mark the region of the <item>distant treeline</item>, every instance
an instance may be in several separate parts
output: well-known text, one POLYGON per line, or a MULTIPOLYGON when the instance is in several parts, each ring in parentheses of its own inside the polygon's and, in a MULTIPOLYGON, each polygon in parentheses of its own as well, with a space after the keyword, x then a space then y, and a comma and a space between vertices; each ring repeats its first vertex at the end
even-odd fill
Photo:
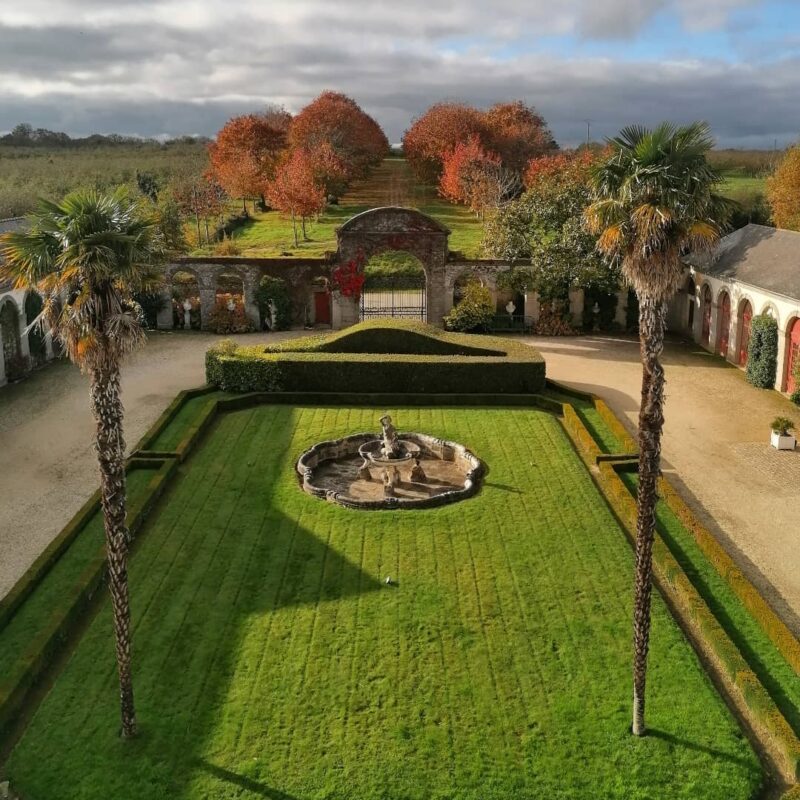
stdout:
POLYGON ((124 184, 136 187, 143 176, 160 188, 188 181, 204 172, 208 167, 207 141, 189 137, 162 142, 113 135, 109 136, 96 135, 74 139, 65 134, 33 129, 29 126, 17 126, 11 134, 0 137, 0 218, 23 215, 31 211, 39 198, 59 199, 73 189, 86 188, 108 189, 124 184))
POLYGON ((208 143, 210 139, 187 136, 180 137, 163 142, 157 139, 113 134, 93 134, 83 137, 71 137, 68 133, 52 131, 42 128, 35 128, 27 123, 19 123, 11 132, 0 137, 0 146, 46 148, 85 148, 89 149, 106 146, 162 146, 167 147, 177 144, 193 144, 199 142, 208 143))
POLYGON ((709 162, 718 169, 730 173, 736 173, 740 175, 751 177, 765 177, 771 174, 785 154, 785 150, 754 150, 732 149, 716 149, 709 154, 709 162))

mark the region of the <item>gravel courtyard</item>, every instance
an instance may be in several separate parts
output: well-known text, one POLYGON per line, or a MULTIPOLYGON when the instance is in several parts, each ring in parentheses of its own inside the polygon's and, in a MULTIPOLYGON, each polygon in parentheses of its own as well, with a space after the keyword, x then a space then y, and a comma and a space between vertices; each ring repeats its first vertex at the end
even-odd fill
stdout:
MULTIPOLYGON (((800 418, 798 410, 776 393, 756 390, 746 384, 742 372, 692 346, 670 342, 664 355, 668 384, 663 467, 710 529, 722 539, 753 581, 761 588, 796 632, 800 633, 800 453, 777 453, 768 446, 769 421, 779 413, 800 418)), ((0 389, 0 448, 6 465, 0 476, 0 597, 4 594, 97 487, 96 466, 92 449, 93 424, 89 408, 87 380, 68 362, 49 366, 21 383, 0 389)), ((123 387, 126 412, 126 441, 132 446, 180 390, 204 382, 203 354, 218 337, 201 333, 153 333, 146 347, 123 367, 123 387)), ((634 430, 641 379, 637 341, 627 337, 596 336, 560 339, 532 337, 528 340, 544 353, 550 378, 601 395, 634 430)), ((295 331, 281 334, 253 334, 241 338, 249 344, 300 335, 295 331)))

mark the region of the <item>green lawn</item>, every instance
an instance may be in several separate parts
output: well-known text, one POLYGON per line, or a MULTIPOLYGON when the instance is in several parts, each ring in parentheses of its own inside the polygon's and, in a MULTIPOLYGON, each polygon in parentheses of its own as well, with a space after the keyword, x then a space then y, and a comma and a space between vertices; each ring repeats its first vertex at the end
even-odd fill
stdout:
POLYGON ((392 513, 350 511, 307 496, 298 489, 292 467, 299 453, 315 441, 376 427, 376 409, 261 407, 222 415, 202 447, 187 462, 147 527, 132 563, 136 693, 142 735, 128 744, 116 739, 117 709, 109 608, 102 609, 6 764, 13 784, 27 800, 241 799, 310 800, 573 798, 730 799, 754 797, 762 780, 758 761, 661 601, 656 598, 648 715, 653 735, 638 741, 629 736, 631 550, 555 417, 540 411, 484 409, 395 409, 400 428, 421 430, 468 444, 489 465, 488 481, 478 497, 443 509, 392 513))
MULTIPOLYGON (((337 250, 335 229, 352 216, 377 206, 398 205, 413 207, 436 218, 451 229, 450 248, 471 257, 478 255, 482 234, 482 225, 479 219, 463 206, 457 206, 441 199, 434 188, 416 184, 405 161, 398 158, 388 158, 366 180, 354 183, 338 206, 329 206, 319 219, 307 225, 308 241, 302 241, 295 247, 290 219, 276 211, 260 213, 234 233, 233 238, 241 249, 241 256, 260 257, 321 257, 327 252, 337 250)), ((198 255, 213 251, 208 248, 200 248, 193 254, 198 255)))
POLYGON ((739 174, 733 171, 729 171, 725 173, 723 185, 721 193, 736 200, 744 194, 749 194, 758 192, 763 194, 766 190, 766 177, 755 177, 743 174, 739 174))

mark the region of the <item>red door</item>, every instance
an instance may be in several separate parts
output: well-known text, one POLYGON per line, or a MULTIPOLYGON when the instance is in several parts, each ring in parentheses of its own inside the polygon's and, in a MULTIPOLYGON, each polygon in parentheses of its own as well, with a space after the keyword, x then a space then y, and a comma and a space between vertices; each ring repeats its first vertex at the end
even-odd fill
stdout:
POLYGON ((706 285, 704 288, 703 297, 703 311, 702 334, 702 342, 707 345, 710 340, 712 309, 712 297, 710 288, 706 285))
POLYGON ((738 362, 740 366, 745 367, 747 364, 750 335, 751 333, 752 307, 749 301, 745 301, 741 314, 740 336, 739 343, 739 357, 738 362))
POLYGON ((328 293, 323 291, 314 292, 315 304, 315 324, 331 324, 330 303, 330 297, 328 293))
POLYGON ((724 291, 719 312, 718 327, 718 352, 721 356, 726 357, 728 349, 730 328, 730 314, 731 308, 729 295, 724 291))
POLYGON ((788 371, 787 390, 790 394, 800 387, 800 382, 797 378, 797 370, 800 370, 800 317, 794 321, 790 330, 789 339, 788 371))

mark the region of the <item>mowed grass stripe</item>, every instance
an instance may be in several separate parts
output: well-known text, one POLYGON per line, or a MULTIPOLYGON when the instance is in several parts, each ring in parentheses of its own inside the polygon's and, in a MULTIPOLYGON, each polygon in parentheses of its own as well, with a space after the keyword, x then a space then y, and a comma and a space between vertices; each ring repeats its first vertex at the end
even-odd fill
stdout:
POLYGON ((189 460, 166 502, 202 497, 207 509, 199 517, 187 516, 188 532, 161 508, 133 561, 132 583, 136 605, 150 603, 146 624, 139 627, 134 652, 159 651, 138 662, 136 677, 143 737, 124 746, 116 740, 116 696, 103 671, 113 662, 109 631, 95 622, 8 763, 13 782, 32 800, 168 797, 179 800, 280 797, 314 800, 562 798, 677 798, 689 800, 748 800, 762 781, 758 762, 659 598, 655 599, 649 719, 657 734, 640 741, 629 737, 631 550, 556 419, 532 409, 395 409, 400 431, 414 429, 467 443, 491 468, 479 496, 443 509, 404 513, 356 513, 302 494, 292 467, 299 453, 315 441, 376 428, 382 410, 261 407, 224 416, 189 460), (197 557, 174 562, 186 579, 136 576, 138 559, 152 567, 151 546, 172 530, 197 557), (74 724, 67 700, 81 707, 87 688, 99 724, 88 731, 74 724), (182 634, 174 645, 158 634, 160 616, 178 629, 182 634), (226 466, 208 474, 207 451, 226 466), (381 583, 388 573, 397 579, 396 587, 381 583))

